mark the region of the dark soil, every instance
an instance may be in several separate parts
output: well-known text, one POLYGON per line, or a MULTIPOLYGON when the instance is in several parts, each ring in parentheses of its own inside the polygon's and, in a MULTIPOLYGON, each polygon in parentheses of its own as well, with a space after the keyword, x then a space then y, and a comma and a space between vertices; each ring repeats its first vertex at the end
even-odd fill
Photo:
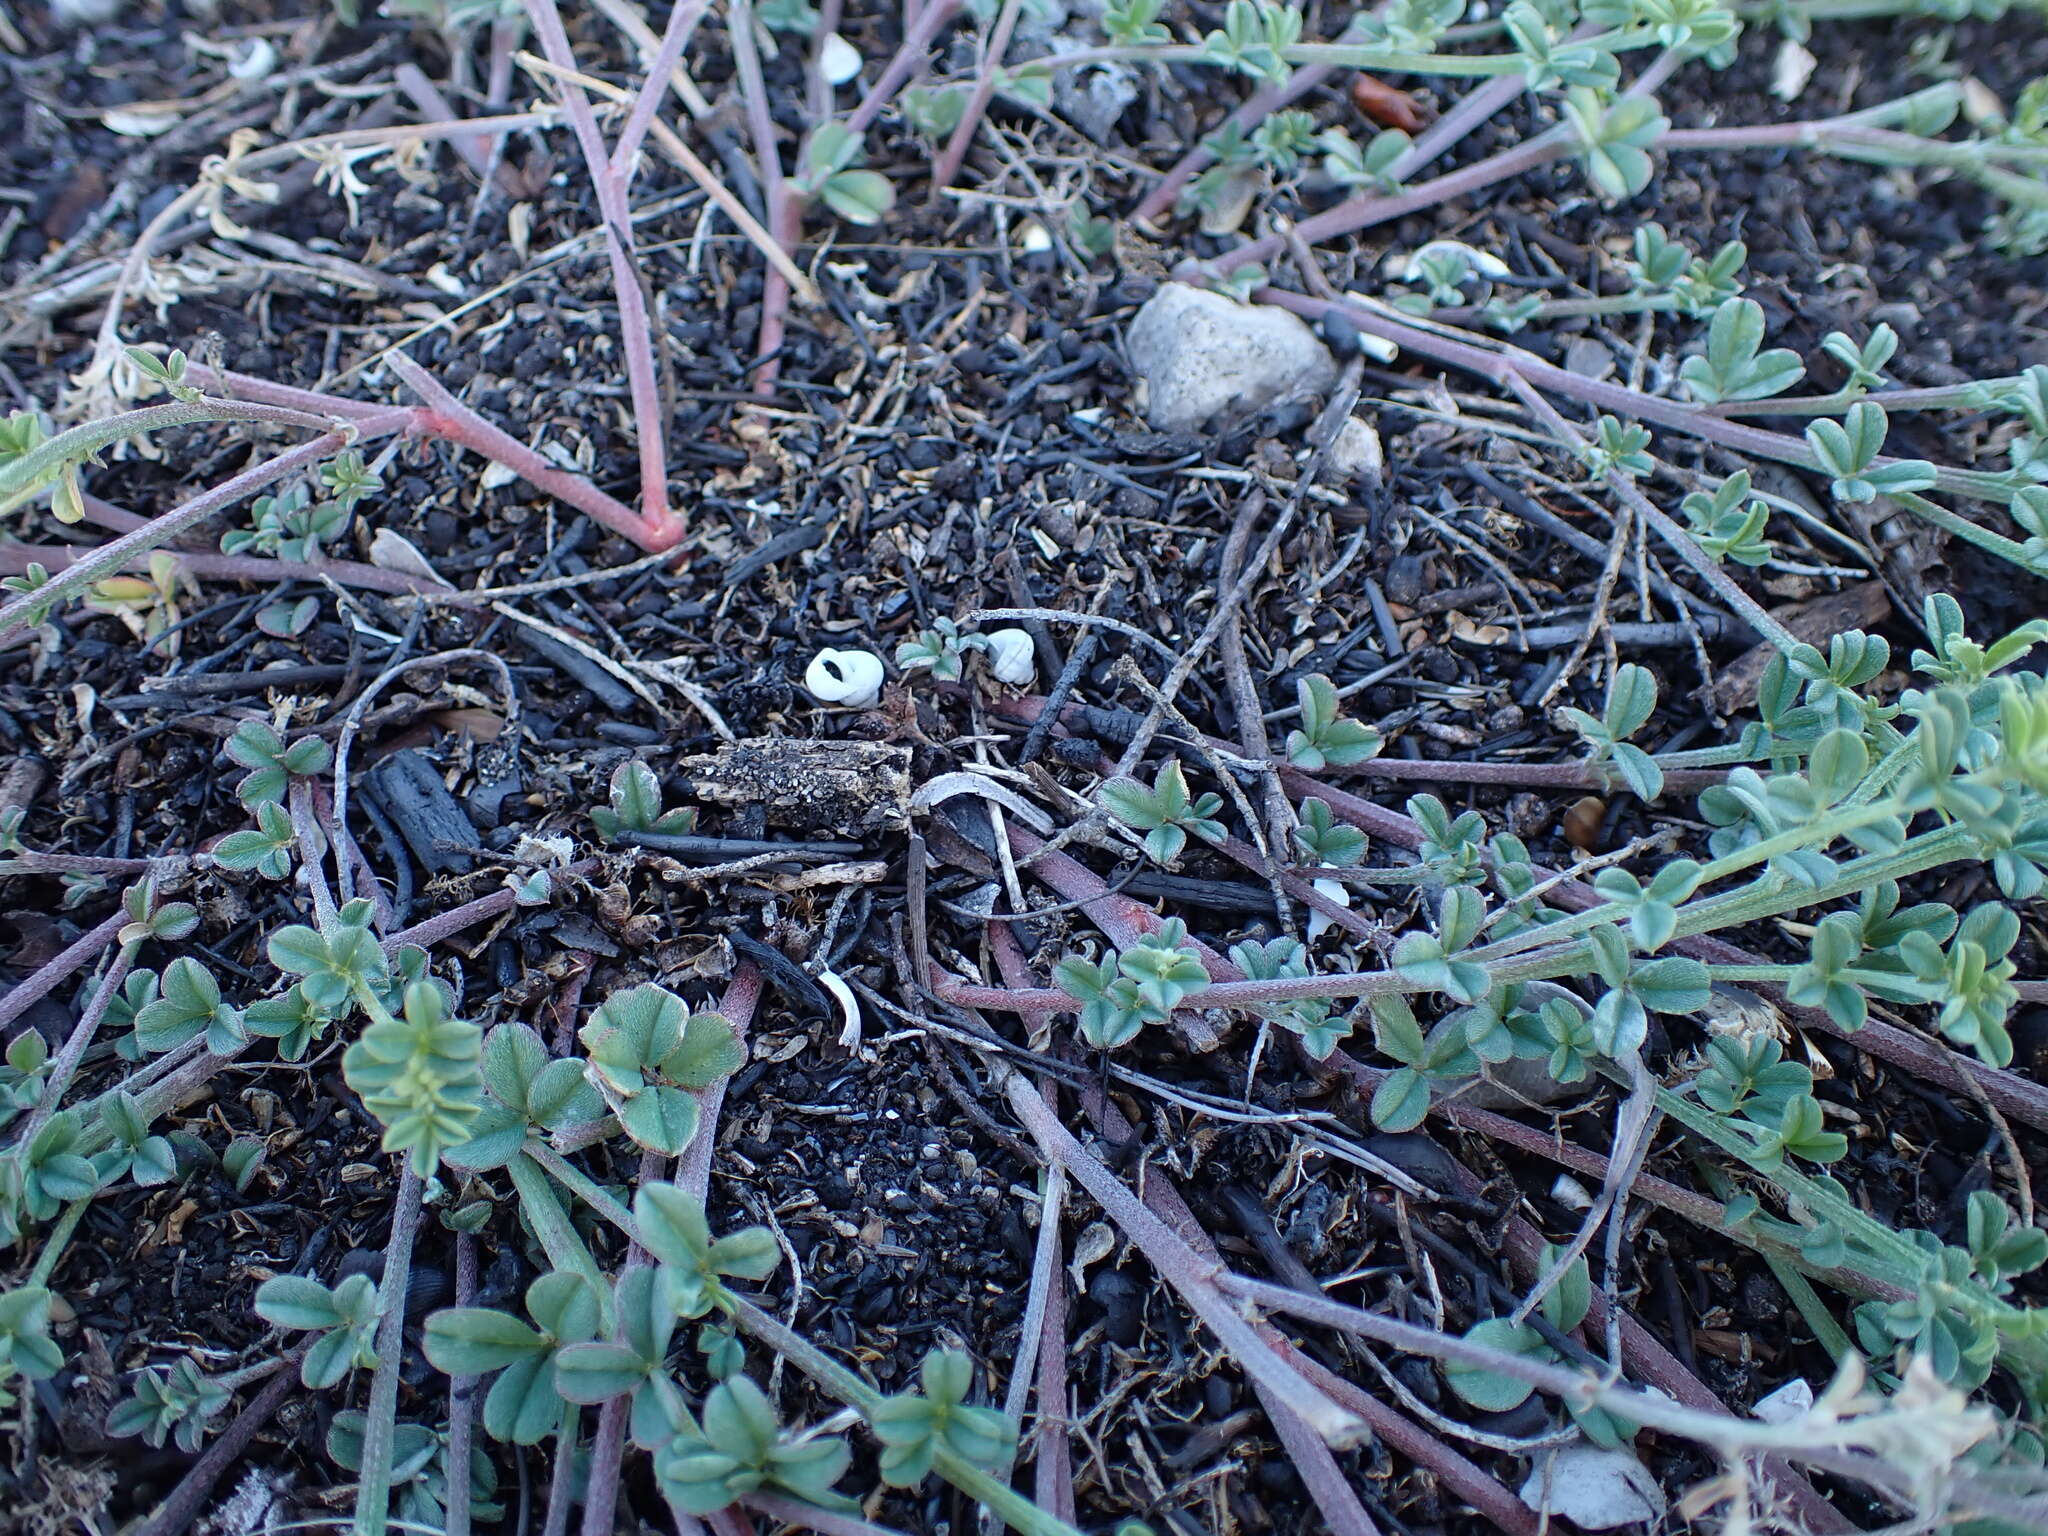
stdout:
MULTIPOLYGON (((1183 647, 1208 622, 1232 519, 1254 487, 1293 496, 1314 404, 1173 439, 1147 430, 1117 338, 1180 254, 1229 242, 1130 240, 1119 260, 1024 254, 984 203, 924 200, 927 156, 893 119, 870 137, 900 203, 879 234, 839 225, 821 256, 827 308, 794 316, 764 432, 745 418, 762 264, 722 231, 699 243, 701 196, 655 157, 635 187, 641 203, 680 200, 638 231, 674 406, 668 433, 677 505, 688 511, 687 560, 517 600, 620 662, 672 658, 737 736, 883 740, 912 750, 911 783, 976 760, 985 746, 1013 763, 1020 731, 976 691, 894 685, 873 714, 823 712, 799 688, 820 645, 884 651, 936 618, 988 605, 1102 610, 1183 647)), ((906 976, 908 840, 900 829, 806 828, 887 867, 879 883, 783 890, 770 875, 697 880, 662 855, 620 851, 552 906, 441 945, 436 969, 461 987, 466 1017, 560 1035, 614 988, 656 978, 703 1004, 753 944, 804 962, 823 947, 840 973, 902 1011, 868 1005, 861 1048, 849 1053, 815 989, 772 977, 716 1152, 713 1221, 774 1224, 794 1258, 762 1297, 894 1391, 932 1345, 955 1344, 1006 1383, 1036 1243, 1036 1171, 981 1060, 926 1023, 958 1025, 906 976)), ((133 858, 188 850, 247 823, 220 743, 240 719, 336 727, 362 688, 394 661, 466 647, 495 650, 513 667, 522 715, 517 789, 481 797, 477 747, 504 723, 488 674, 457 670, 380 697, 356 761, 420 753, 475 832, 469 849, 419 849, 371 791, 353 830, 406 923, 501 885, 522 835, 591 836, 614 767, 639 754, 663 776, 669 804, 700 803, 677 763, 719 745, 704 716, 657 680, 659 704, 491 610, 206 581, 174 643, 144 648, 112 618, 73 612, 57 653, 0 652, 0 753, 41 770, 22 835, 33 848, 133 858), (276 639, 253 622, 271 601, 319 598, 302 634, 276 639), (269 668, 328 668, 289 690, 265 684, 269 668)), ((499 186, 480 196, 474 175, 445 147, 350 208, 309 185, 236 216, 300 249, 282 256, 201 231, 173 257, 179 292, 131 307, 125 332, 285 383, 387 402, 402 397, 375 354, 463 300, 483 299, 409 352, 522 441, 551 443, 629 502, 636 487, 623 373, 595 203, 567 134, 513 138, 499 186), (302 259, 337 256, 382 276, 359 289, 302 259)), ((191 1171, 175 1185, 94 1205, 54 1280, 71 1368, 37 1393, 0 1497, 0 1530, 111 1529, 151 1509, 194 1458, 108 1440, 101 1422, 133 1371, 187 1354, 221 1374, 275 1353, 249 1297, 264 1277, 375 1271, 395 1184, 334 1044, 296 1066, 256 1053, 174 1121, 191 1171), (217 1165, 236 1137, 263 1139, 265 1161, 239 1192, 217 1165)), ((1367 373, 1389 470, 1383 484, 1302 499, 1298 529, 1245 606, 1244 643, 1266 709, 1292 704, 1295 679, 1378 674, 1352 706, 1408 758, 1564 761, 1578 754, 1538 705, 1565 653, 1473 641, 1506 620, 1502 569, 1528 585, 1548 621, 1584 620, 1600 568, 1508 514, 1465 471, 1473 463, 1542 496, 1551 510, 1607 538, 1579 470, 1500 431, 1507 409, 1414 362, 1367 373)), ((105 291, 48 302, 52 287, 101 255, 117 256, 238 125, 277 138, 333 129, 394 101, 392 70, 414 63, 438 83, 451 72, 441 38, 384 20, 342 29, 322 10, 227 4, 129 10, 85 34, 28 11, 0 93, 0 390, 47 407, 89 357, 105 291), (264 38, 305 82, 225 85, 222 61, 180 40, 264 38), (142 139, 109 130, 107 111, 158 100, 189 104, 170 132, 142 139)), ((1700 248, 1746 240, 1774 342, 1817 357, 1819 338, 1888 320, 1900 332, 1894 376, 1935 385, 2048 362, 2048 268, 1975 243, 1990 208, 1969 186, 1799 155, 1686 156, 1634 205, 1605 209, 1568 165, 1325 252, 1331 280, 1369 288, 1381 255, 1444 234, 1588 292, 1620 291, 1619 261, 1644 217, 1700 248)), ((1183 1098, 1241 1107, 1221 1119, 1136 1087, 1117 1096, 1137 1140, 1105 1147, 1122 1172, 1172 1177, 1240 1267, 1269 1272, 1275 1243, 1354 1300, 1425 1319, 1438 1291, 1453 1321, 1489 1312, 1474 1275, 1502 1276, 1501 1232, 1513 1213, 1561 1241, 1577 1229, 1554 1167, 1484 1140, 1374 1136, 1352 1091, 1292 1053, 1250 1038, 1191 1057, 1162 1032, 1119 1056, 1183 1098), (1375 1176, 1311 1148, 1297 1112, 1416 1172, 1450 1155, 1479 1177, 1456 1201, 1399 1198, 1375 1176)), ((1127 1517, 1183 1532, 1313 1529, 1317 1522, 1255 1398, 1140 1257, 1120 1243, 1088 1268, 1069 1317, 1072 1447, 1084 1526, 1127 1517)), ((1646 1206, 1633 1208, 1625 1303, 1729 1405, 1743 1406, 1795 1375, 1829 1372, 1777 1282, 1748 1254, 1646 1206)), ((2009 1188, 2005 1145, 1975 1107, 1818 1034, 1793 1045, 1853 1140, 1838 1173, 1876 1215, 1954 1236, 1970 1190, 2009 1188)), ((521 482, 486 489, 478 462, 445 446, 407 447, 339 553, 362 559, 374 527, 407 537, 460 587, 578 575, 639 556, 521 482)), ((1678 124, 1789 120, 1888 100, 1923 83, 1908 48, 1940 30, 1924 23, 1821 28, 1818 71, 1798 103, 1767 93, 1774 39, 1747 39, 1739 63, 1719 75, 1694 66, 1661 94, 1678 124)), ((998 111, 1016 155, 1070 185, 1085 170, 1097 214, 1122 209, 1239 95, 1211 73, 1169 71, 1095 146, 1067 127, 998 111)), ((1919 529, 1847 530, 1821 543, 1781 517, 1792 561, 1876 571, 1895 603, 1881 628, 1903 658, 1922 593, 1952 587, 1989 633, 2042 610, 2037 586, 1919 529)), ((1622 796, 1444 788, 1557 868, 1665 825, 1696 842, 1696 823, 1622 796)), ((262 938, 303 915, 291 887, 205 875, 195 951, 253 996, 271 983, 262 938)), ((115 459, 89 478, 96 495, 145 516, 247 461, 250 437, 218 428, 158 439, 161 456, 115 459)), ((16 979, 113 910, 118 888, 17 878, 0 887, 0 976, 16 979)), ((345 1480, 321 1448, 353 1395, 296 1394, 219 1490, 251 1466, 285 1477, 299 1519, 333 1508, 345 1480)), ((1393 1531, 1486 1529, 1445 1489, 1384 1445, 1341 1459, 1377 1518, 1393 1531)), ((1956 27, 1948 57, 2009 102, 2048 62, 2048 30, 2019 20, 1956 27)), ((1646 741, 1725 739, 1686 644, 1638 654, 1665 694, 1646 741)), ((1667 322, 1547 327, 1517 339, 1562 362, 1585 342, 1622 375, 1682 334, 1667 322)), ((1169 905, 1219 949, 1273 918, 1252 919, 1265 887, 1209 852, 1182 864, 1235 909, 1169 905)), ((942 869, 928 901, 935 950, 985 957, 985 873, 942 869)), ((975 1512, 938 1483, 870 1506, 871 1518, 915 1532, 967 1529, 975 1512)), ((1949 416, 1904 422, 1912 452, 1972 464, 1988 453, 1982 422, 1949 416)), ((482 1242, 486 1300, 510 1300, 532 1275, 509 1212, 482 1242)), ((1025 949, 1043 973, 1093 931, 1071 911, 1024 924, 1025 949)), ((1179 702, 1199 727, 1234 737, 1221 668, 1198 667, 1179 702)), ((452 1296, 453 1237, 426 1227, 412 1306, 452 1296)), ((1143 711, 1106 642, 1082 674, 1078 700, 1143 711)), ((701 801, 697 832, 713 839, 789 835, 735 804, 701 801)), ((1554 1117, 1564 1136, 1596 1151, 1612 1136, 1612 1096, 1589 1098, 1554 1117)), ((1643 1450, 1673 1494, 1713 1473, 1678 1441, 1645 1438, 1643 1450)), ((691 53, 713 102, 731 96, 722 21, 709 19, 691 53)), ((706 155, 752 200, 739 114, 722 115, 706 155)), ((1768 573, 1751 588, 1769 604, 1836 591, 1838 574, 1768 573)), ((613 32, 594 16, 570 19, 584 58, 633 78, 613 32)), ((1519 141, 1536 121, 1505 111, 1452 158, 1456 165, 1519 141)), ((871 60, 897 35, 894 7, 861 8, 846 33, 871 60)), ((984 145, 966 183, 1021 198, 1030 190, 984 145)), ((403 1413, 445 1415, 445 1382, 409 1367, 403 1413)), ((545 1456, 500 1456, 500 1489, 543 1491, 545 1456)), ((1603 646, 1554 701, 1598 709, 1603 646)), ((1302 1334, 1306 1349, 1378 1392, 1346 1344, 1302 1334)), ((54 1043, 77 1016, 69 987, 29 1022, 54 1043)), ((2021 1071, 2048 1055, 2048 1014, 2020 1019, 2021 1071)), ((1649 1170, 1691 1186, 1688 1150, 1666 1133, 1649 1170)), ((769 61, 785 127, 800 128, 793 64, 769 61)), ((1085 792, 1093 750, 1062 747, 1045 762, 1085 792)), ((644 1457, 628 1458, 636 1517, 658 1518, 644 1457)), ((1463 1411, 1419 1365, 1400 1378, 1448 1415, 1463 1411)), ((785 1419, 831 1409, 786 1373, 785 1419)), ((1965 905, 1984 884, 1972 871, 1921 894, 1965 905)), ((1358 129, 1339 85, 1304 104, 1358 129)), ((1466 1447, 1513 1488, 1523 1459, 1466 1447)), ((1412 904, 1361 901, 1361 912, 1403 929, 1412 904)), ((1488 1427, 1526 1435, 1545 1427, 1540 1407, 1488 1427)), ((1775 930, 1740 937, 1791 956, 1801 943, 1775 930)), ((38 511, 11 530, 41 543, 54 535, 38 511)), ((1070 1211, 1067 1257, 1099 1213, 1070 1211)), ((2022 938, 2021 974, 2038 974, 2038 930, 2022 938)), ((2034 1175, 2048 1173, 2039 1137, 2018 1139, 2034 1175)), ((1659 439, 1675 461, 1733 465, 1659 439)), ((85 1086, 114 1080, 118 1062, 96 1059, 85 1086)), ((1665 1045, 1683 1051, 1699 1034, 1683 1023, 1665 1045)))

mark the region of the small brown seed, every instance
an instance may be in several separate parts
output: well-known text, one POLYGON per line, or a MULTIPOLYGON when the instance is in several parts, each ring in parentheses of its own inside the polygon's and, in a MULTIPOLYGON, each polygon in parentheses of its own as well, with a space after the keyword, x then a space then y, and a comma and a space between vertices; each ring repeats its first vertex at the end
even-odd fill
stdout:
POLYGON ((1605 801, 1598 796, 1587 795, 1574 802, 1561 817, 1560 830, 1569 843, 1583 853, 1595 853, 1600 851, 1602 829, 1606 811, 1605 801))

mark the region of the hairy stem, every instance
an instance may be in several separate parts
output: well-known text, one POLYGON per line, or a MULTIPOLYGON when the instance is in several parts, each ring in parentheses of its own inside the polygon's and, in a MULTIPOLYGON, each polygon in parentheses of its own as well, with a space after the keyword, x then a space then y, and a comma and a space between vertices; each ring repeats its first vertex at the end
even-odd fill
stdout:
MULTIPOLYGON (((422 1205, 423 1183, 408 1157, 401 1176, 379 1289, 382 1311, 376 1336, 377 1360, 368 1398, 354 1524, 355 1536, 383 1536, 387 1523, 406 1304, 413 1247, 422 1205)), ((451 1481, 458 1497, 467 1497, 467 1467, 456 1471, 451 1481)))

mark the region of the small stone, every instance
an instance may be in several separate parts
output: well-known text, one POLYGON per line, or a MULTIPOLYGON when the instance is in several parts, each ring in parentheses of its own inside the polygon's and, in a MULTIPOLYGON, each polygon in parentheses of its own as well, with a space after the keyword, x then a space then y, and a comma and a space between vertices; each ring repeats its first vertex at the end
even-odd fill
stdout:
POLYGON ((1130 362, 1147 387, 1147 418, 1154 429, 1190 433, 1225 411, 1248 417, 1289 395, 1327 392, 1335 383, 1337 366, 1309 326, 1291 312, 1272 306, 1239 304, 1222 295, 1176 283, 1164 284, 1141 308, 1127 331, 1126 344, 1130 362))
POLYGON ((1377 431, 1370 424, 1355 416, 1346 418, 1331 440, 1325 462, 1327 476, 1340 483, 1363 477, 1376 482, 1383 477, 1385 463, 1383 447, 1377 431))

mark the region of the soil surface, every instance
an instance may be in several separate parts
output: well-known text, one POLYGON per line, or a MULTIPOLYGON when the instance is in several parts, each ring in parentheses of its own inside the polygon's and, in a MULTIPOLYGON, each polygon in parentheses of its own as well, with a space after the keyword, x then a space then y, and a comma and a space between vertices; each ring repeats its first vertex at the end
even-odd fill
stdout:
MULTIPOLYGON (((1263 709, 1289 709, 1299 677, 1326 672, 1404 760, 1572 762, 1551 706, 1597 709, 1614 659, 1640 661, 1663 683, 1649 747, 1714 745, 1750 702, 1714 691, 1748 637, 1520 650, 1513 626, 1671 619, 1516 510, 1526 496, 1607 546, 1604 497, 1506 401, 1407 358, 1362 372, 1385 475, 1307 486, 1312 400, 1186 437, 1147 428, 1118 341, 1125 323, 1181 256, 1219 254, 1237 238, 1125 230, 1109 257, 1028 248, 1021 229, 1041 197, 1117 218, 1241 94, 1212 71, 1160 70, 1102 139, 999 104, 959 183, 988 195, 928 200, 929 150, 889 114, 868 146, 899 200, 878 230, 813 219, 800 255, 826 302, 792 314, 771 409, 750 402, 763 262, 668 160, 651 154, 633 192, 668 416, 672 495, 691 529, 672 567, 447 444, 408 444, 330 553, 367 560, 374 532, 400 534, 457 588, 631 571, 464 607, 302 581, 197 580, 153 645, 105 613, 63 615, 60 644, 0 652, 0 753, 29 848, 119 859, 186 853, 248 824, 222 741, 248 718, 335 735, 366 687, 397 662, 465 649, 502 657, 518 699, 473 662, 407 674, 378 693, 355 743, 352 831, 399 927, 500 889, 532 837, 571 837, 588 873, 433 952, 472 1020, 524 1020, 560 1042, 615 988, 655 979, 708 1006, 738 965, 763 966, 768 985, 715 1135, 713 1226, 768 1223, 786 1252, 760 1303, 892 1391, 937 1343, 971 1351, 998 1401, 1012 1374, 1033 1264, 1041 1175, 974 1036, 1049 1052, 1069 1083, 1098 1080, 1071 1035, 945 1008, 913 976, 913 951, 993 977, 986 918, 1013 900, 978 800, 915 811, 893 796, 972 763, 1068 818, 1147 702, 1118 663, 1165 664, 1112 631, 1089 643, 1071 698, 1110 712, 1019 759, 1024 728, 974 660, 962 687, 894 676, 873 711, 820 709, 800 684, 821 645, 893 647, 940 619, 996 606, 1103 613, 1181 652, 1214 614, 1233 526, 1251 498, 1296 509, 1294 526, 1242 605, 1241 648, 1263 709), (691 849, 602 847, 588 817, 629 755, 697 812, 691 849), (826 855, 705 876, 763 838, 839 845, 826 855), (815 976, 823 963, 852 986, 864 1016, 856 1038, 815 976), (454 816, 455 836, 409 835, 424 802, 454 816), (856 784, 801 778, 847 748, 856 784)), ((176 225, 122 331, 248 375, 382 404, 408 399, 379 354, 397 342, 478 412, 631 503, 636 449, 595 197, 567 132, 510 134, 489 184, 446 146, 361 166, 352 197, 288 172, 275 199, 176 225)), ((330 1039, 295 1064, 259 1048, 170 1121, 180 1177, 95 1201, 52 1280, 68 1366, 1 1428, 0 1531, 118 1530, 171 1492, 196 1458, 106 1437, 103 1418, 142 1367, 188 1358, 221 1376, 279 1352, 250 1298, 267 1275, 376 1273, 397 1179, 330 1039), (220 1160, 240 1137, 262 1141, 262 1164, 239 1188, 220 1160)), ((485 49, 416 22, 226 2, 130 6, 83 32, 17 7, 0 67, 0 387, 14 407, 78 398, 112 271, 141 228, 250 132, 264 143, 418 115, 396 77, 417 69, 475 116, 485 49), (228 65, 259 49, 268 71, 239 81, 228 65)), ((1304 1266, 1349 1301, 1449 1327, 1495 1311, 1513 1219, 1568 1240, 1588 1186, 1497 1140, 1432 1121, 1426 1135, 1376 1135, 1357 1084, 1221 1018, 1213 1051, 1153 1030, 1116 1056, 1124 1137, 1061 1111, 1127 1179, 1171 1180, 1232 1265, 1285 1279, 1304 1266)), ((1814 356, 1828 331, 1895 327, 1899 383, 1936 386, 2048 362, 2048 267, 1980 244, 1989 202, 1969 184, 1777 151, 1671 157, 1644 198, 1603 207, 1568 163, 1319 251, 1330 282, 1373 290, 1384 254, 1450 236, 1493 251, 1561 296, 1614 293, 1634 226, 1652 217, 1699 250, 1741 238, 1774 343, 1814 356)), ((1202 1532, 1316 1530, 1319 1519, 1246 1380, 1088 1200, 1070 1196, 1064 1254, 1077 1523, 1202 1532)), ((2012 1191, 2009 1157, 2048 1174, 2048 1146, 1835 1038, 1794 1027, 1791 1046, 1853 1150, 1834 1170, 1874 1215, 1956 1238, 1971 1190, 2012 1191)), ((1698 1382, 1737 1409, 1830 1362, 1762 1261, 1665 1211, 1634 1202, 1617 1286, 1624 1305, 1698 1382)), ((1799 99, 1769 94, 1777 38, 1753 31, 1727 71, 1688 66, 1659 98, 1679 126, 1792 120, 1868 106, 1959 71, 2007 102, 2048 65, 2048 27, 2005 22, 1824 25, 1799 99)), ((1926 591, 1958 590, 1984 635, 2042 611, 2041 587, 1917 524, 1856 525, 1833 513, 1773 522, 1786 567, 1741 576, 1767 606, 1822 601, 1820 625, 1884 632, 1902 661, 1926 591)), ((1439 789, 1556 869, 1661 830, 1697 853, 1690 802, 1452 782, 1439 789)), ((1084 841, 1067 851, 1215 945, 1282 931, 1264 878, 1201 846, 1163 877, 1084 841)), ((278 1524, 346 1508, 350 1478, 323 1450, 335 1413, 362 1401, 364 1375, 347 1392, 291 1393, 217 1488, 271 1479, 278 1524)), ((1462 1452, 1516 1489, 1550 1409, 1475 1417, 1429 1369, 1304 1329, 1302 1348, 1384 1400, 1484 1432, 1462 1452)), ((274 982, 262 938, 306 911, 298 888, 208 871, 185 887, 201 918, 187 950, 252 998, 274 982)), ((147 517, 246 465, 261 429, 179 429, 89 472, 93 495, 147 517)), ((510 1304, 535 1272, 502 1175, 450 1181, 420 1236, 411 1310, 452 1300, 457 1240, 434 1214, 488 1198, 479 1300, 510 1304)), ((0 884, 0 985, 20 978, 116 909, 120 881, 77 875, 0 884)), ((1515 339, 1554 361, 1664 388, 1692 321, 1545 324, 1515 339)), ((1386 1531, 1493 1530, 1436 1476, 1381 1440, 1338 1463, 1386 1531)), ((746 201, 759 202, 722 19, 706 18, 688 63, 714 111, 692 142, 746 201)), ((845 1482, 882 1525, 960 1532, 978 1518, 946 1485, 882 1493, 866 1446, 845 1482)), ((1100 936, 1026 872, 1017 937, 1035 975, 1100 936)), ((1996 462, 1980 417, 1903 417, 1902 450, 1956 465, 1996 462)), ((1376 936, 1324 935, 1325 964, 1378 964, 1378 942, 1420 921, 1405 887, 1359 894, 1376 936)), ((1611 1147, 1616 1096, 1608 1089, 1514 1117, 1597 1153, 1611 1147)), ((1235 742, 1240 723, 1218 649, 1180 689, 1184 723, 1235 742)), ((549 1454, 493 1447, 507 1531, 538 1521, 549 1454)), ((633 83, 637 60, 598 14, 569 21, 587 67, 633 83)), ((1638 1449, 1673 1498, 1716 1470, 1683 1442, 1646 1435, 1638 1449)), ((1519 142, 1546 122, 1518 103, 1457 148, 1445 170, 1519 142)), ((894 51, 897 9, 857 6, 841 30, 870 62, 894 51)), ((791 48, 766 63, 778 123, 803 127, 801 66, 791 48)), ((403 1416, 443 1423, 446 1381, 409 1354, 403 1416)), ((663 1519, 645 1457, 633 1455, 618 1529, 663 1519)), ((1323 123, 1368 133, 1341 74, 1302 103, 1323 123)), ((1082 628, 1041 627, 1040 692, 1079 651, 1082 628)), ((1690 1147, 1667 1128, 1646 1170, 1697 1188, 1690 1147)), ((24 1021, 60 1044, 81 1001, 68 984, 24 1021)), ((2048 1010, 2015 1019, 2023 1075, 2048 1061, 2048 1010)), ((786 1423, 833 1411, 789 1370, 777 1387, 786 1423)), ((9 531, 36 544, 98 537, 26 510, 9 531)), ((1993 893, 1980 870, 1911 893, 1964 906, 1993 893)), ((1723 473, 1736 463, 1675 436, 1658 449, 1681 468, 1723 473)), ((1776 958, 1803 956, 1804 938, 1776 927, 1728 936, 1776 958)), ((1675 1020, 1654 1046, 1667 1063, 1701 1045, 1697 1023, 1675 1020)), ((1819 481, 1782 471, 1763 488, 1822 509, 1819 481)), ((81 1079, 88 1091, 129 1070, 101 1046, 81 1079)), ((1312 186, 1280 189, 1275 214, 1328 202, 1312 186)), ((1857 1493, 1822 1483, 1852 1520, 1881 1518, 1857 1493)), ((2038 975, 2040 933, 2029 918, 2015 958, 2038 975)), ((1393 807, 1402 785, 1332 775, 1393 807)), ((1454 95, 1400 79, 1426 116, 1454 95)), ((616 1153, 589 1171, 622 1186, 636 1171, 616 1153)), ((970 27, 939 58, 971 68, 970 27)))

